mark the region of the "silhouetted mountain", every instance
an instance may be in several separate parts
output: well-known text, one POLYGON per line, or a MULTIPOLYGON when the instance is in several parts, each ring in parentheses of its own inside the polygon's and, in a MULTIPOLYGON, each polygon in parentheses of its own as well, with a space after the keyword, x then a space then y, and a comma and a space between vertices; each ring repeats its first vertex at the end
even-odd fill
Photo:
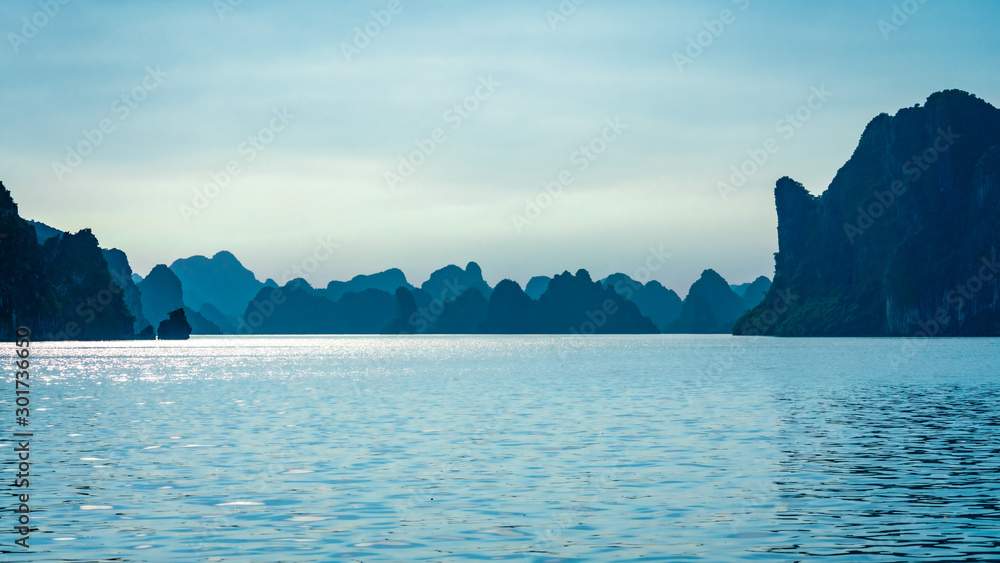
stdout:
POLYGON ((359 275, 346 282, 340 281, 332 281, 327 285, 325 297, 333 301, 339 300, 345 294, 349 292, 359 293, 369 289, 378 289, 391 295, 395 294, 397 288, 404 287, 410 290, 415 289, 407 281, 404 273, 396 267, 385 271, 369 275, 359 275))
POLYGON ((538 300, 542 294, 546 291, 551 280, 551 278, 547 276, 534 276, 529 280, 524 289, 524 293, 528 295, 532 299, 538 300))
POLYGON ((662 331, 679 316, 682 305, 682 300, 674 291, 666 288, 657 281, 653 280, 644 285, 621 272, 610 276, 600 282, 606 287, 611 287, 620 295, 636 304, 642 314, 647 317, 662 331))
MULTIPOLYGON (((158 265, 144 278, 132 272, 126 255, 118 249, 100 250, 89 229, 72 236, 37 222, 34 226, 17 216, 17 209, 8 191, 0 185, 0 237, 13 244, 0 245, 0 336, 11 331, 14 312, 37 331, 47 329, 49 338, 116 339, 133 337, 138 331, 147 339, 165 320, 168 334, 181 317, 190 334, 248 333, 279 334, 404 333, 649 333, 670 324, 674 330, 714 331, 731 318, 733 306, 711 289, 700 293, 693 287, 691 299, 682 307, 676 294, 657 282, 639 283, 620 273, 595 283, 586 271, 531 278, 527 292, 513 281, 503 280, 494 292, 484 280, 479 266, 471 261, 464 270, 452 264, 434 272, 418 290, 409 284, 400 270, 393 269, 316 289, 299 277, 279 289, 272 278, 261 284, 230 252, 219 252, 210 259, 200 256, 175 261, 172 266, 158 265)), ((768 284, 764 277, 747 286, 746 302, 759 298, 768 284)), ((729 290, 744 309, 747 304, 729 290)))
POLYGON ((350 292, 343 294, 336 303, 337 331, 344 334, 378 334, 384 326, 392 320, 396 311, 396 299, 393 294, 377 289, 368 289, 358 292, 350 292))
POLYGON ((133 274, 125 253, 118 249, 106 249, 101 252, 108 265, 109 273, 112 278, 123 291, 123 299, 130 312, 135 318, 133 325, 134 333, 138 335, 151 324, 144 316, 142 306, 140 292, 136 284, 133 280, 133 274))
MULTIPOLYGON (((67 324, 76 322, 81 328, 81 333, 73 339, 87 340, 128 339, 134 335, 134 318, 125 304, 122 290, 110 276, 109 270, 96 238, 88 228, 74 234, 65 234, 47 239, 42 248, 43 275, 47 281, 53 285, 61 305, 61 313, 67 324)), ((67 335, 72 336, 71 331, 66 328, 67 335)))
POLYGON ((301 289, 303 285, 292 282, 280 288, 263 287, 247 306, 238 324, 237 332, 242 334, 336 334, 336 304, 326 298, 301 289))
POLYGON ((381 333, 386 334, 403 334, 426 333, 437 320, 445 305, 454 299, 447 295, 445 300, 432 299, 429 294, 420 289, 408 290, 404 288, 397 288, 395 294, 396 306, 394 318, 382 328, 381 333))
POLYGON ((439 299, 443 301, 449 301, 453 300, 470 288, 478 289, 483 297, 489 297, 493 289, 483 280, 481 268, 474 262, 469 262, 465 270, 455 265, 449 265, 432 273, 429 279, 421 285, 421 289, 430 295, 432 299, 439 299))
MULTIPOLYGON (((325 291, 326 290, 315 288, 306 280, 303 278, 296 278, 287 282, 285 287, 291 287, 298 291, 302 291, 314 296, 318 296, 326 298, 325 291)), ((327 300, 334 301, 332 298, 327 300)))
POLYGON ((638 307, 618 294, 612 289, 593 281, 585 270, 580 270, 575 276, 567 272, 553 278, 546 291, 537 302, 523 292, 518 284, 510 280, 500 282, 487 300, 477 288, 467 288, 457 299, 433 300, 425 307, 421 305, 414 293, 400 287, 396 294, 396 316, 382 331, 386 333, 463 333, 536 334, 598 333, 603 334, 654 333, 658 332, 654 324, 639 312, 638 307))
POLYGON ((575 276, 567 272, 553 277, 546 291, 539 299, 542 321, 537 332, 554 334, 575 333, 589 334, 594 333, 609 334, 659 333, 651 320, 641 314, 634 303, 623 298, 612 287, 604 287, 601 283, 592 281, 588 272, 580 269, 575 276))
POLYGON ((417 332, 417 306, 412 292, 405 288, 401 287, 395 291, 395 313, 393 319, 382 328, 380 332, 383 334, 413 334, 417 332))
MULTIPOLYGON (((498 283, 490 298, 487 311, 486 332, 496 334, 528 334, 541 332, 541 305, 520 288, 519 284, 509 279, 505 279, 498 283)), ((549 278, 545 278, 547 287, 549 278)))
POLYGON ((199 310, 205 302, 210 303, 219 311, 234 318, 242 315, 248 302, 255 297, 263 285, 250 270, 246 269, 234 255, 227 251, 220 251, 210 259, 200 255, 174 261, 170 266, 170 270, 177 276, 183 287, 185 304, 192 309, 199 310))
MULTIPOLYGON (((108 272, 115 285, 110 291, 121 290, 122 298, 129 313, 134 317, 133 330, 135 335, 139 335, 147 327, 152 326, 143 313, 139 289, 135 280, 136 276, 132 271, 126 254, 119 249, 101 249, 101 253, 108 267, 108 272)), ((59 246, 63 239, 72 235, 37 221, 26 221, 35 228, 37 241, 42 245, 51 239, 53 245, 59 246)), ((95 297, 90 307, 101 307, 102 301, 108 298, 103 294, 95 297)), ((87 310, 86 306, 81 310, 87 310)), ((84 314, 89 317, 89 313, 84 314)))
POLYGON ((436 319, 436 314, 440 314, 440 308, 446 302, 454 300, 458 295, 447 294, 444 299, 433 299, 430 294, 419 288, 414 288, 411 292, 416 304, 418 313, 430 322, 436 319), (429 312, 433 304, 436 313, 429 312))
POLYGON ((744 310, 749 310, 755 307, 764 300, 772 282, 766 276, 761 276, 749 284, 743 284, 743 291, 741 295, 744 310))
POLYGON ((199 335, 218 335, 222 334, 220 327, 189 307, 184 307, 185 316, 192 329, 192 334, 199 335))
POLYGON ((62 233, 48 238, 36 236, 35 228, 18 216, 17 207, 6 188, 0 183, 0 230, 5 236, 0 247, 0 313, 3 319, 0 332, 6 338, 13 338, 12 315, 17 314, 17 323, 30 327, 36 340, 57 339, 92 340, 129 338, 133 335, 131 315, 124 303, 121 290, 112 280, 96 239, 88 228, 74 234, 62 233), (45 244, 39 245, 38 238, 44 238, 45 244))
POLYGON ((31 335, 37 340, 39 334, 52 334, 62 330, 60 320, 64 315, 59 313, 60 305, 72 309, 75 304, 67 303, 56 303, 59 299, 54 288, 43 276, 42 255, 34 227, 20 217, 10 193, 0 181, 0 270, 0 336, 5 341, 12 341, 14 337, 14 324, 30 326, 36 334, 31 335))
POLYGON ((634 296, 630 298, 627 294, 623 296, 633 301, 639 308, 642 313, 651 319, 658 328, 662 331, 680 315, 682 300, 674 291, 665 287, 658 281, 654 280, 646 283, 642 290, 636 292, 634 296))
POLYGON ((1000 335, 1000 266, 996 252, 1000 244, 1000 110, 965 92, 953 90, 930 95, 925 105, 899 110, 894 117, 882 113, 868 124, 853 155, 839 171, 824 194, 815 198, 800 184, 786 177, 778 181, 775 189, 779 251, 775 257, 776 275, 767 299, 734 326, 734 334, 759 333, 792 336, 875 336, 886 335, 919 336, 1000 335))
POLYGON ((713 270, 704 270, 701 276, 691 287, 685 299, 678 318, 669 324, 664 332, 692 334, 721 333, 730 333, 735 322, 747 309, 743 304, 743 299, 732 290, 726 280, 713 270))
POLYGON ((222 334, 236 334, 237 319, 240 317, 232 317, 223 313, 210 303, 204 303, 198 311, 200 315, 213 324, 220 330, 222 334))
POLYGON ((32 225, 35 229, 38 244, 42 245, 47 240, 54 237, 59 237, 66 233, 64 232, 37 221, 27 220, 28 224, 32 225))
POLYGON ((221 334, 221 330, 217 326, 189 307, 185 307, 183 300, 183 287, 181 282, 175 274, 166 266, 161 264, 154 267, 138 286, 141 296, 142 308, 147 320, 158 327, 160 322, 167 319, 170 313, 178 309, 183 309, 185 314, 185 322, 189 323, 193 334, 221 334))
POLYGON ((475 334, 482 333, 485 328, 489 303, 477 288, 469 288, 456 299, 446 304, 437 320, 431 328, 431 332, 443 334, 475 334))
POLYGON ((46 243, 40 244, 35 228, 19 216, 17 207, 9 191, 0 182, 0 338, 13 341, 16 325, 30 327, 34 340, 107 340, 132 338, 134 319, 125 304, 120 287, 112 279, 96 238, 88 228, 74 234, 63 234, 43 239, 46 243))
POLYGON ((192 333, 192 328, 188 323, 183 309, 178 309, 169 313, 167 318, 159 323, 157 331, 157 337, 162 340, 187 340, 192 333))
POLYGON ((352 292, 346 293, 336 303, 323 296, 323 292, 313 289, 302 280, 293 280, 281 288, 262 288, 258 294, 248 305, 237 325, 236 332, 243 334, 376 334, 393 319, 396 309, 396 299, 390 294, 381 290, 369 289, 358 293, 352 292))
POLYGON ((679 318, 667 327, 666 333, 699 334, 724 333, 727 323, 720 320, 706 296, 702 295, 692 295, 685 298, 679 318))
POLYGON ((184 307, 182 286, 181 282, 177 277, 166 265, 161 264, 154 267, 138 286, 141 294, 141 304, 146 318, 151 324, 158 326, 161 321, 166 320, 171 312, 184 307))

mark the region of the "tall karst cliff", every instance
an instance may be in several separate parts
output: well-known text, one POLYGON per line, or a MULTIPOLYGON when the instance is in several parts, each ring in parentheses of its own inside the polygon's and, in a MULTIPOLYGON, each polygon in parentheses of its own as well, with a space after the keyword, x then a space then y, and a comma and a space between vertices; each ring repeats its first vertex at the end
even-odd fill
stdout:
POLYGON ((868 124, 851 159, 839 170, 826 192, 816 198, 791 178, 778 180, 775 191, 779 246, 774 283, 765 300, 735 324, 733 334, 768 334, 784 336, 951 336, 1000 334, 1000 110, 966 92, 951 90, 931 95, 924 105, 901 110, 893 116, 881 114, 868 124))
POLYGON ((9 191, 0 182, 0 339, 11 340, 18 325, 31 328, 33 338, 37 340, 112 340, 134 338, 133 317, 123 299, 123 291, 109 273, 109 268, 96 239, 88 228, 77 233, 47 238, 40 244, 34 227, 18 215, 18 208, 9 191))

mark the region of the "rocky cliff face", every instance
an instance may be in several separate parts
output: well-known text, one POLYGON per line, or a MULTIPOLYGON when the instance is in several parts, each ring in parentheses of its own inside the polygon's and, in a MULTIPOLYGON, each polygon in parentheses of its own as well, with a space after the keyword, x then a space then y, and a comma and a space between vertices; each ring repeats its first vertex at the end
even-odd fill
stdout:
POLYGON ((484 281, 480 266, 474 262, 469 262, 465 270, 455 265, 450 265, 433 272, 427 281, 421 285, 421 289, 435 299, 453 299, 465 292, 469 288, 476 288, 484 297, 488 298, 492 292, 492 288, 484 281))
POLYGON ((733 332, 782 335, 947 336, 1000 334, 1000 267, 997 250, 1000 245, 1000 110, 973 95, 953 90, 931 95, 924 105, 901 110, 893 116, 883 114, 870 121, 851 159, 840 169, 826 192, 816 198, 789 177, 780 179, 775 188, 779 246, 774 283, 766 299, 739 322, 733 332))
POLYGON ((183 309, 179 309, 169 313, 169 317, 159 323, 157 331, 157 337, 162 340, 187 340, 192 333, 192 327, 188 324, 185 313, 183 309))
POLYGON ((72 234, 44 238, 44 244, 40 244, 35 228, 19 216, 17 207, 9 191, 0 182, 0 339, 12 339, 16 326, 28 326, 35 340, 97 340, 128 339, 133 337, 133 318, 123 300, 121 289, 111 277, 96 238, 88 229, 72 234))
POLYGON ((659 282, 655 280, 650 281, 645 284, 635 280, 623 273, 616 273, 601 281, 602 285, 613 288, 619 295, 636 304, 642 314, 652 320, 659 330, 664 331, 680 314, 682 307, 682 301, 675 291, 666 288, 659 282))
POLYGON ((376 289, 393 295, 397 289, 403 287, 409 290, 415 289, 407 280, 404 273, 399 268, 392 268, 379 273, 368 275, 358 275, 347 281, 332 281, 327 284, 325 297, 332 301, 337 301, 345 294, 351 292, 359 293, 369 289, 376 289))
POLYGON ((159 264, 138 284, 142 308, 147 319, 153 324, 159 326, 160 321, 167 320, 172 313, 179 309, 183 312, 192 334, 201 335, 216 335, 221 334, 221 329, 198 312, 185 305, 183 300, 184 292, 182 283, 172 270, 165 265, 159 264))
POLYGON ((171 312, 184 307, 182 283, 166 265, 161 264, 154 267, 138 286, 141 293, 141 302, 143 310, 147 318, 154 326, 158 326, 161 321, 167 320, 171 312))
POLYGON ((752 309, 764 300, 771 285, 771 281, 766 276, 760 276, 755 280, 747 284, 743 284, 743 292, 740 294, 743 302, 743 307, 746 311, 752 309))
POLYGON ((551 281, 551 277, 547 276, 533 276, 527 283, 524 289, 524 293, 530 297, 531 299, 538 300, 541 296, 547 290, 548 286, 551 281))
POLYGON ((250 270, 246 269, 234 255, 227 251, 220 251, 211 258, 199 256, 176 260, 168 267, 180 281, 184 292, 183 299, 186 306, 199 311, 207 302, 225 315, 235 318, 243 313, 248 302, 253 299, 263 286, 250 270))
POLYGON ((713 270, 709 269, 702 272, 700 278, 692 285, 676 319, 665 328, 664 332, 692 334, 729 333, 734 323, 749 307, 744 306, 743 298, 734 292, 726 280, 713 270))
POLYGON ((147 327, 151 326, 143 313, 139 289, 133 278, 133 273, 125 253, 118 249, 103 249, 102 253, 108 265, 109 273, 114 281, 121 288, 124 302, 135 319, 133 326, 135 334, 139 334, 147 327))

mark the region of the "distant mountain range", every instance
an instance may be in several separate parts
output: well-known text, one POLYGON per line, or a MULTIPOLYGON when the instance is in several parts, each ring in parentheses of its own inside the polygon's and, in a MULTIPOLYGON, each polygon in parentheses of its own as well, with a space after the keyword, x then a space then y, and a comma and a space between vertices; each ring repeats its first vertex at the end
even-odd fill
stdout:
POLYGON ((1000 335, 1000 110, 968 93, 952 90, 931 95, 924 104, 876 117, 867 125, 856 150, 821 196, 813 196, 796 181, 782 177, 775 187, 779 251, 775 256, 775 283, 765 277, 733 286, 713 270, 705 270, 683 298, 657 281, 640 282, 620 273, 595 281, 586 270, 531 278, 525 288, 508 279, 490 286, 477 263, 443 266, 417 287, 397 268, 314 287, 300 278, 280 285, 269 279, 262 282, 232 254, 223 250, 211 257, 195 256, 156 266, 145 278, 134 273, 121 249, 102 249, 89 229, 73 234, 21 218, 10 192, 0 183, 0 337, 12 339, 15 323, 31 326, 37 339, 108 339, 151 338, 161 325, 175 338, 193 334, 460 334, 721 333, 796 336, 958 336, 1000 335))
POLYGON ((407 281, 404 273, 396 267, 382 272, 370 275, 359 275, 346 282, 340 281, 332 281, 327 285, 325 297, 333 301, 339 300, 344 294, 353 292, 357 293, 371 289, 383 291, 392 295, 400 286, 409 290, 415 289, 407 281))
MULTIPOLYGON (((46 225, 21 219, 7 189, 0 183, 0 229, 14 235, 19 252, 0 253, 0 272, 6 274, 0 284, 0 335, 10 336, 16 311, 19 321, 42 331, 38 339, 113 339, 152 338, 160 327, 170 331, 161 337, 177 338, 180 319, 195 334, 480 334, 591 334, 681 332, 728 333, 735 318, 752 307, 711 269, 706 271, 685 300, 656 281, 641 283, 619 273, 595 282, 586 270, 532 278, 525 289, 508 279, 491 288, 475 261, 463 267, 448 265, 432 273, 419 287, 410 284, 401 270, 395 268, 342 281, 332 281, 324 288, 315 288, 300 278, 279 287, 272 279, 262 282, 231 253, 223 250, 210 257, 195 256, 156 266, 143 278, 132 271, 126 254, 118 249, 101 249, 89 230, 72 235, 46 225)), ((764 277, 741 288, 770 283, 764 277)))
MULTIPOLYGON (((348 282, 331 282, 326 291, 314 289, 303 280, 294 280, 281 288, 267 287, 261 289, 238 320, 235 332, 243 334, 413 334, 417 333, 470 334, 482 333, 501 334, 642 333, 667 332, 672 322, 679 316, 683 303, 676 293, 653 281, 644 285, 623 274, 616 274, 598 282, 593 281, 584 269, 574 274, 566 272, 545 280, 544 288, 534 299, 515 282, 504 279, 493 289, 483 280, 481 268, 472 261, 464 269, 453 264, 436 271, 418 289, 409 284, 398 269, 352 279, 349 292, 339 293, 348 282), (338 299, 329 299, 331 286, 337 289, 338 299)), ((716 295, 708 295, 714 309, 725 310, 728 316, 712 317, 711 321, 697 323, 701 332, 729 333, 733 320, 757 303, 740 306, 733 312, 716 303, 716 295)), ((725 286, 729 297, 742 304, 742 299, 725 286)), ((672 332, 683 332, 683 327, 674 327, 672 332)))
POLYGON ((183 301, 191 309, 200 310, 204 304, 211 304, 215 310, 229 317, 235 318, 242 314, 247 304, 258 292, 265 285, 256 279, 254 273, 244 267, 231 252, 222 251, 209 258, 198 256, 176 260, 169 267, 183 287, 183 301))
POLYGON ((659 332, 654 324, 640 312, 637 306, 601 283, 593 281, 584 269, 573 275, 568 272, 553 277, 544 293, 536 300, 527 295, 515 281, 503 280, 485 295, 482 289, 481 271, 476 263, 470 263, 465 270, 452 265, 436 272, 430 278, 441 283, 437 286, 426 283, 422 286, 443 290, 425 306, 419 306, 414 294, 404 288, 397 289, 395 316, 382 333, 509 334, 569 334, 654 333, 659 332), (459 293, 456 289, 467 283, 471 285, 459 293))
POLYGON ((722 277, 712 270, 706 270, 691 287, 676 318, 664 328, 664 332, 675 333, 705 334, 710 333, 730 333, 735 322, 745 313, 759 303, 770 286, 770 281, 763 276, 747 285, 744 297, 736 293, 722 277))
POLYGON ((733 286, 713 270, 705 270, 683 298, 657 281, 642 283, 620 273, 594 282, 587 271, 532 277, 524 288, 509 279, 490 287, 477 263, 441 267, 417 288, 396 268, 314 288, 299 278, 280 287, 272 280, 260 281, 229 252, 186 258, 157 266, 144 278, 132 272, 124 251, 100 248, 90 229, 72 234, 20 217, 10 192, 0 183, 0 337, 11 338, 15 323, 32 326, 37 338, 94 340, 151 337, 161 323, 189 325, 194 334, 618 333, 753 334, 789 336, 959 336, 1000 335, 1000 110, 971 94, 952 89, 931 95, 924 104, 877 116, 866 127, 856 150, 822 195, 814 196, 791 178, 781 178, 774 189, 779 232, 774 284, 765 277, 733 286))
POLYGON ((812 196, 802 185, 787 177, 778 180, 775 190, 779 252, 775 256, 776 277, 767 297, 734 326, 733 333, 791 336, 1000 336, 1000 109, 966 92, 951 90, 931 95, 923 105, 877 116, 867 126, 854 153, 821 196, 812 196))

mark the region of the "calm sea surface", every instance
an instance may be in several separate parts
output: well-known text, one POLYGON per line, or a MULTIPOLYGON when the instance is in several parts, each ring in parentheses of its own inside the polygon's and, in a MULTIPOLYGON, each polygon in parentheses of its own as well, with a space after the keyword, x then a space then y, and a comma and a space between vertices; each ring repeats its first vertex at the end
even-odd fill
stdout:
POLYGON ((3 345, 8 362, 0 395, 0 493, 0 561, 464 561, 468 560, 729 562, 734 561, 1000 561, 1000 340, 780 339, 716 337, 540 337, 204 337, 177 343, 33 343, 31 403, 31 549, 14 546, 14 441, 13 346, 3 345))

